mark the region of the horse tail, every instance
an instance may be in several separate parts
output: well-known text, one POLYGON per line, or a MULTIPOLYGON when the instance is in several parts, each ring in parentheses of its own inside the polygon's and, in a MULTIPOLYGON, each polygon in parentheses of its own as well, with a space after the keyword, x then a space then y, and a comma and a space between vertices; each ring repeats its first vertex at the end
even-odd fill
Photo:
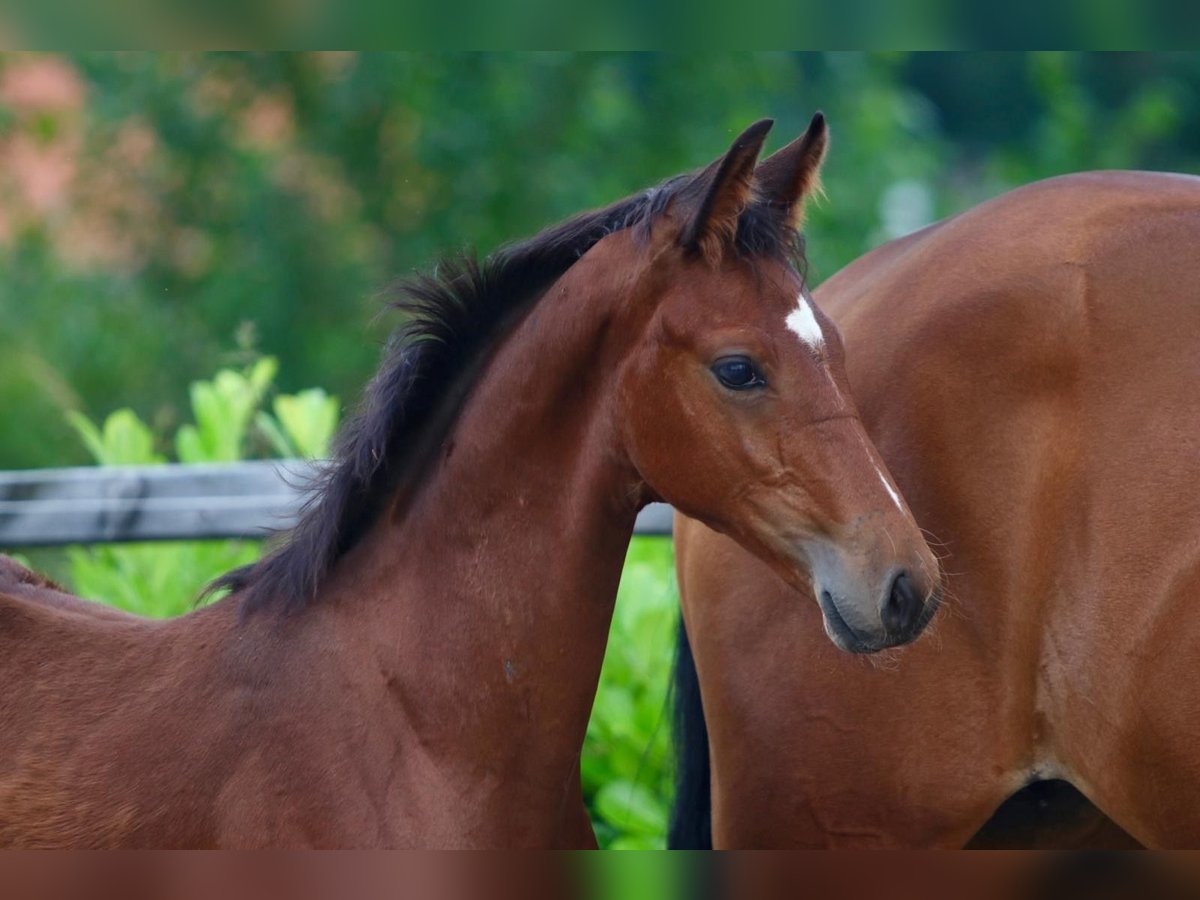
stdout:
POLYGON ((675 792, 668 832, 668 847, 672 849, 712 849, 710 763, 707 728, 701 700, 699 680, 685 626, 681 618, 679 623, 671 689, 673 701, 672 734, 676 758, 675 792))

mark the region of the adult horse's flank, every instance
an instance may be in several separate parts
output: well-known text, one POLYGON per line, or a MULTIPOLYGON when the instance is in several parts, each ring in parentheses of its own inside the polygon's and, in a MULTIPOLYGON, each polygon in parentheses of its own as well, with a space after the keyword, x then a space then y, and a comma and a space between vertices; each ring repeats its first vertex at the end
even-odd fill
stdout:
POLYGON ((208 846, 585 845, 595 842, 580 795, 578 762, 626 547, 640 506, 662 499, 735 538, 793 585, 816 565, 836 641, 869 650, 913 636, 937 587, 935 564, 850 408, 836 332, 808 301, 795 266, 797 218, 823 158, 827 131, 817 116, 805 135, 754 170, 770 122, 754 124, 709 168, 556 226, 477 265, 462 262, 403 285, 399 305, 407 318, 309 507, 289 540, 261 562, 220 580, 232 595, 176 620, 157 622, 104 612, 9 567, 0 591, 0 844, 34 846, 208 846))
MULTIPOLYGON (((692 732, 693 775, 712 745, 712 841, 720 846, 962 846, 1013 792, 1035 782, 1035 803, 1008 808, 977 841, 1108 842, 1122 835, 1095 810, 1068 803, 1071 821, 1055 814, 1066 780, 1140 843, 1156 846, 1200 846, 1200 614, 1200 178, 1111 172, 1064 177, 1023 188, 870 253, 822 285, 817 294, 846 335, 849 378, 868 428, 920 523, 941 540, 952 608, 939 617, 939 640, 920 641, 883 670, 814 642, 814 616, 772 572, 720 536, 695 523, 677 522, 681 589, 710 732, 705 743, 700 708, 681 711, 692 732), (1023 814, 1048 804, 1040 824, 1023 814)), ((678 843, 701 841, 707 779, 685 784, 675 833, 678 843)), ((685 651, 679 673, 686 685, 696 678, 685 651)))

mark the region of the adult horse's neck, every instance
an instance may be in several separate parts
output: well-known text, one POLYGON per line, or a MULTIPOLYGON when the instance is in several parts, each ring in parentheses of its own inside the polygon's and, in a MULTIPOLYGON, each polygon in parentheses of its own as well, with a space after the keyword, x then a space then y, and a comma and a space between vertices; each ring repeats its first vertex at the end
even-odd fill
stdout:
POLYGON ((619 365, 633 343, 627 294, 628 263, 618 271, 602 261, 618 241, 631 254, 629 237, 618 236, 568 270, 495 351, 454 423, 421 471, 419 485, 404 494, 338 566, 330 585, 341 628, 368 644, 391 693, 405 816, 423 822, 423 843, 545 844, 591 841, 591 832, 580 802, 578 759, 597 682, 619 577, 641 497, 637 475, 622 452, 615 412, 619 365))

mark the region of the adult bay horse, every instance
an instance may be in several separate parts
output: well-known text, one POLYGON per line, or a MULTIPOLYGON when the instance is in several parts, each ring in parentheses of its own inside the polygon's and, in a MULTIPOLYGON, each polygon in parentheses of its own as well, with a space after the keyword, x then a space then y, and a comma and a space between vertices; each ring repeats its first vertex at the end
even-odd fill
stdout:
POLYGON ((673 842, 703 844, 707 810, 717 846, 957 847, 970 841, 1001 803, 1028 784, 1035 793, 990 822, 975 843, 1200 846, 1200 691, 1195 680, 1200 640, 1200 200, 1200 178, 1162 174, 1107 172, 1063 177, 1027 186, 867 254, 820 286, 817 297, 843 330, 850 381, 866 427, 920 524, 938 539, 950 600, 936 631, 881 668, 815 642, 815 616, 791 587, 729 541, 696 522, 677 520, 678 567, 689 643, 678 659, 681 735, 687 742, 673 842))
POLYGON ((875 649, 914 638, 937 604, 937 565, 911 517, 894 500, 889 474, 851 414, 837 337, 806 299, 796 261, 798 216, 823 159, 827 130, 819 115, 804 135, 755 168, 770 121, 749 127, 714 164, 503 249, 483 264, 459 263, 401 285, 404 322, 320 486, 289 539, 260 562, 219 580, 230 596, 172 621, 101 612, 10 565, 0 590, 0 844, 23 846, 575 846, 595 843, 579 789, 578 762, 626 549, 639 507, 662 499, 732 536, 795 585, 814 567, 828 615, 855 627, 834 637, 875 649))

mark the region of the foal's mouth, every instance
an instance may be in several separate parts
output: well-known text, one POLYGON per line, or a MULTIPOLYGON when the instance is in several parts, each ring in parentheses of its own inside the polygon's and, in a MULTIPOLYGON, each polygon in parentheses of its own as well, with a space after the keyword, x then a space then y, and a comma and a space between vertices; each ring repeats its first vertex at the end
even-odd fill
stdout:
POLYGON ((870 641, 864 638, 847 622, 838 609, 829 591, 822 590, 819 596, 819 605, 823 615, 827 632, 837 646, 848 652, 862 654, 875 652, 883 648, 882 644, 870 641))

